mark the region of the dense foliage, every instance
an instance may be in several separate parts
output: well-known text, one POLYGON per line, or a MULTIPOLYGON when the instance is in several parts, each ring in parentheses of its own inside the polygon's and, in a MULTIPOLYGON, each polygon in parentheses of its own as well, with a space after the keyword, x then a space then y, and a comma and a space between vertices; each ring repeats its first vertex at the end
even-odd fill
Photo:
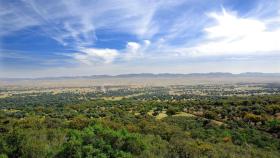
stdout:
MULTIPOLYGON (((276 157, 280 157, 280 95, 277 93, 278 89, 270 89, 269 94, 257 95, 221 95, 217 92, 210 91, 206 95, 186 94, 187 90, 179 86, 179 91, 184 91, 183 95, 171 95, 165 88, 157 87, 152 89, 134 89, 130 90, 124 89, 112 91, 81 94, 68 92, 55 94, 51 93, 25 94, 15 95, 0 99, 0 158, 9 157, 13 158, 20 157, 32 158, 49 157, 71 157, 75 158, 82 157, 96 157, 100 158, 113 157, 170 157, 174 158, 197 157, 276 157), (103 97, 120 97, 124 97, 117 99, 112 98, 108 99, 103 97)), ((204 86, 201 90, 208 91, 204 86)))

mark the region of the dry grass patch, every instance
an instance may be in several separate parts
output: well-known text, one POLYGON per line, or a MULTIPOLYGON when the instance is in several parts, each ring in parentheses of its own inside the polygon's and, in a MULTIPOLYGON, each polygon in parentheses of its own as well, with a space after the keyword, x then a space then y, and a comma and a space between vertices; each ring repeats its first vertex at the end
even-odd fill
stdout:
POLYGON ((183 112, 179 112, 174 115, 172 116, 178 116, 191 117, 197 117, 194 115, 189 113, 183 112))
POLYGON ((166 111, 164 111, 160 113, 156 116, 156 120, 160 120, 168 116, 166 113, 166 111))

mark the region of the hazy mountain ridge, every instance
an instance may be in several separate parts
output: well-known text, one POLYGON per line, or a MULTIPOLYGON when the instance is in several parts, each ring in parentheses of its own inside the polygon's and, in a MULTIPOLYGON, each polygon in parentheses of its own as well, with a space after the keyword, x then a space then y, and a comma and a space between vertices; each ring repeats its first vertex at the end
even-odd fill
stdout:
POLYGON ((231 73, 217 72, 212 72, 208 73, 193 73, 185 74, 173 73, 161 73, 157 74, 149 73, 141 73, 129 74, 109 75, 102 75, 82 76, 70 76, 54 77, 50 77, 30 78, 0 78, 0 80, 8 81, 19 80, 56 80, 75 79, 90 79, 109 78, 154 78, 165 77, 169 78, 178 77, 280 77, 280 73, 270 73, 252 72, 248 72, 236 74, 231 73))

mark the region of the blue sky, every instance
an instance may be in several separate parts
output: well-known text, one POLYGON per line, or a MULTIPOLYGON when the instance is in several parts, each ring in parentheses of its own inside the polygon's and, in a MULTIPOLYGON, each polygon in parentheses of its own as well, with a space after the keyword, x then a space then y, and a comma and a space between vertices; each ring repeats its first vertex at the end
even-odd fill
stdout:
POLYGON ((34 77, 57 76, 69 76, 103 74, 146 73, 184 73, 207 72, 230 72, 234 73, 247 72, 280 72, 280 0, 161 0, 47 0, 0 0, 0 77, 34 77))

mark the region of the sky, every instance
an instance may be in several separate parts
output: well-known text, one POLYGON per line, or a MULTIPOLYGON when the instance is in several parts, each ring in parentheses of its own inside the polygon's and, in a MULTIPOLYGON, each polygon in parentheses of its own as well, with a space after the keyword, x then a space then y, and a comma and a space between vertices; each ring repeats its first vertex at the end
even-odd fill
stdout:
POLYGON ((192 73, 225 72, 237 73, 248 72, 280 72, 280 0, 58 0, 0 0, 0 77, 44 77, 67 76, 82 76, 107 74, 112 75, 134 73, 192 73))

